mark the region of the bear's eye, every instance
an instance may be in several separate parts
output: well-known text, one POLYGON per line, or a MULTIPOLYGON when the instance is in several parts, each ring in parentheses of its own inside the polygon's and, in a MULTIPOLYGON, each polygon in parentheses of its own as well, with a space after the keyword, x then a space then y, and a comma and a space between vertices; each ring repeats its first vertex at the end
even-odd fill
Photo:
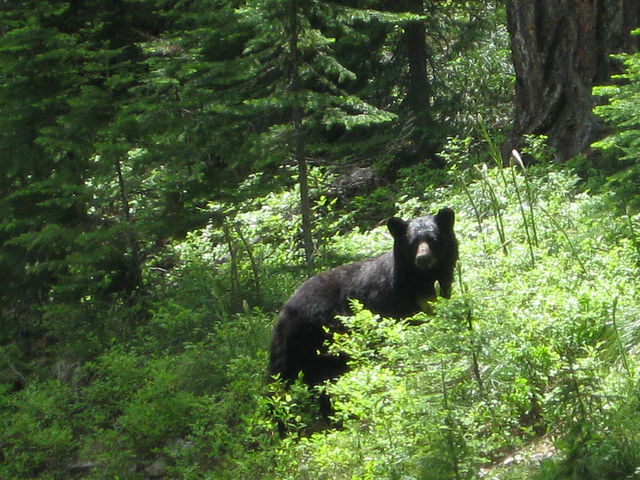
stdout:
POLYGON ((431 249, 433 249, 437 250, 439 247, 441 243, 440 239, 431 237, 425 239, 431 249))

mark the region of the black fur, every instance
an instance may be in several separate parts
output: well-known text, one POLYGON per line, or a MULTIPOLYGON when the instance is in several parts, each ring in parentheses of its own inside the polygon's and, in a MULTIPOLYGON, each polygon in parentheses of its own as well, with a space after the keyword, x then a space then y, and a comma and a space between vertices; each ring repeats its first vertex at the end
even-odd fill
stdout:
POLYGON ((454 211, 444 207, 435 215, 429 215, 406 221, 396 218, 389 219, 387 225, 394 238, 393 250, 375 258, 337 267, 312 277, 297 289, 284 305, 273 332, 268 373, 270 378, 278 373, 283 380, 292 381, 302 372, 304 381, 311 386, 344 373, 347 368, 345 356, 328 355, 324 343, 329 337, 323 327, 327 327, 332 331, 340 330, 342 326, 335 315, 350 315, 349 299, 358 299, 367 309, 386 317, 402 318, 413 315, 422 309, 426 302, 436 298, 435 281, 439 283, 441 296, 450 297, 454 269, 458 256, 458 244, 453 230, 454 222, 454 211))

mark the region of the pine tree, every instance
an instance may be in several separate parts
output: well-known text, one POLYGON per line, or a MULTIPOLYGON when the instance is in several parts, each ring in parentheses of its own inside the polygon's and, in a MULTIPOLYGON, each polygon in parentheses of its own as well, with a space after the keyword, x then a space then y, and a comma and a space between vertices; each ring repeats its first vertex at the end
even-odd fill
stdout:
MULTIPOLYGON (((623 196, 622 201, 627 207, 628 214, 634 209, 638 209, 640 180, 640 118, 638 114, 640 107, 640 52, 619 54, 612 56, 624 64, 624 72, 612 76, 613 84, 593 87, 593 95, 607 99, 605 103, 594 108, 594 113, 606 122, 610 130, 604 138, 591 145, 601 150, 615 159, 617 172, 610 179, 611 184, 616 186, 615 191, 623 196)), ((632 33, 640 38, 640 29, 636 29, 632 33)))
MULTIPOLYGON (((28 346, 31 337, 45 334, 57 339, 73 337, 79 345, 89 338, 103 338, 122 332, 125 324, 107 312, 125 305, 141 284, 139 246, 132 223, 123 172, 125 161, 130 161, 136 126, 128 112, 126 96, 146 70, 139 64, 140 52, 135 46, 140 25, 132 24, 140 11, 132 11, 122 2, 114 2, 107 9, 99 2, 61 4, 52 2, 24 2, 3 13, 2 20, 7 32, 0 42, 0 100, 6 113, 1 120, 0 152, 7 165, 0 198, 5 215, 0 226, 0 263, 9 280, 0 287, 6 330, 1 332, 3 342, 14 338, 28 346)), ((145 4, 139 2, 136 7, 144 10, 145 4)))
MULTIPOLYGON (((338 60, 334 47, 336 39, 333 35, 348 35, 347 17, 371 20, 378 13, 358 11, 325 2, 294 0, 279 3, 272 0, 252 0, 241 11, 242 19, 256 34, 248 43, 244 56, 252 61, 251 78, 254 85, 252 98, 245 101, 241 113, 245 118, 263 119, 257 128, 258 134, 252 138, 252 150, 261 152, 263 164, 284 164, 295 165, 299 187, 305 260, 310 263, 313 254, 311 209, 306 175, 308 159, 321 157, 324 162, 331 160, 323 134, 336 127, 346 131, 369 127, 390 122, 396 116, 350 93, 351 88, 357 80, 356 75, 338 60)), ((351 143, 350 148, 356 148, 356 144, 351 143)))

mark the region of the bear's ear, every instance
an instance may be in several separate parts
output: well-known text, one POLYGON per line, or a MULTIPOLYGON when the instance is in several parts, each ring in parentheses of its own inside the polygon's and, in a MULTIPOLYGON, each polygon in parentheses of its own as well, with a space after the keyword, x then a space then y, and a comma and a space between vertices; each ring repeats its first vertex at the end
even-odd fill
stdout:
POLYGON ((440 209, 436 216, 436 222, 442 230, 453 230, 455 220, 455 216, 454 211, 450 208, 447 207, 440 209))
POLYGON ((387 220, 387 225, 390 232, 394 238, 401 238, 405 236, 408 227, 408 223, 401 219, 396 217, 392 217, 387 220))

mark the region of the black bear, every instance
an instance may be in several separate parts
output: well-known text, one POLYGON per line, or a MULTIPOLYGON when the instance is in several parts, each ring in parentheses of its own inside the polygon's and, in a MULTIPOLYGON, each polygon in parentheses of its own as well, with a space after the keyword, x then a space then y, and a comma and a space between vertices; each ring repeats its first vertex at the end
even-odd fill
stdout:
POLYGON ((394 239, 393 250, 375 258, 337 267, 312 277, 297 289, 284 305, 273 331, 268 372, 270 378, 277 374, 286 381, 296 380, 300 371, 306 384, 316 385, 327 379, 335 377, 346 371, 346 359, 340 356, 328 355, 324 342, 330 338, 324 327, 332 331, 340 330, 341 326, 335 315, 350 315, 349 299, 358 299, 367 309, 386 317, 402 318, 413 315, 425 307, 426 302, 436 299, 435 281, 439 283, 441 296, 450 298, 454 267, 458 257, 458 244, 454 232, 454 211, 449 208, 443 208, 435 215, 429 215, 406 221, 394 217, 387 221, 388 228, 394 239))

